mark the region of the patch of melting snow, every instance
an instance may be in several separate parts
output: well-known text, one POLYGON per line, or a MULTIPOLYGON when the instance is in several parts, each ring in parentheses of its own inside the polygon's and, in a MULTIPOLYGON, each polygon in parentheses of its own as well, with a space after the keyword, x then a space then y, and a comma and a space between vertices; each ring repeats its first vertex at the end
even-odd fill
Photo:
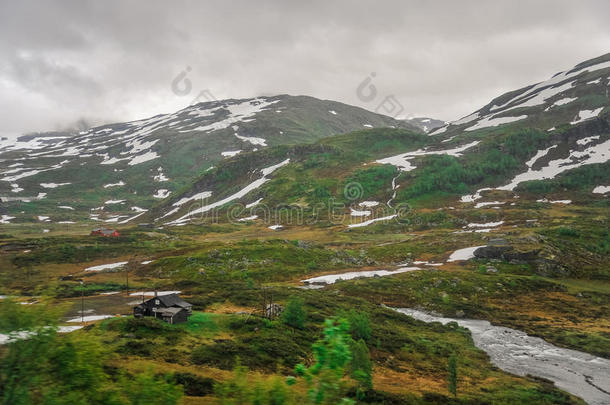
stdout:
POLYGON ((463 261, 468 260, 475 257, 474 252, 478 249, 482 247, 485 247, 487 245, 483 245, 479 246, 471 247, 459 249, 452 253, 449 257, 447 261, 448 262, 463 261))
POLYGON ((364 201, 358 204, 360 207, 364 207, 369 208, 374 207, 379 205, 379 202, 375 201, 364 201))
POLYGON ((390 220, 398 216, 396 215, 398 214, 394 214, 385 217, 375 218, 359 223, 354 224, 350 224, 349 223, 348 228, 354 228, 367 226, 377 222, 383 221, 390 220))
POLYGON ((103 186, 105 188, 118 187, 123 186, 126 184, 122 181, 120 181, 116 183, 110 183, 103 186))
POLYGON ((592 136, 583 138, 576 141, 577 144, 579 145, 583 145, 583 146, 588 144, 595 140, 599 139, 601 137, 598 135, 596 136, 592 136))
POLYGON ((599 108, 592 110, 583 110, 578 113, 578 115, 574 121, 570 122, 571 125, 574 125, 584 121, 591 118, 597 117, 599 114, 604 108, 605 107, 599 107, 599 108))
POLYGON ((521 331, 504 327, 491 325, 488 321, 468 319, 454 319, 437 316, 417 310, 405 308, 396 308, 395 310, 424 322, 439 322, 443 324, 454 322, 461 326, 470 330, 475 345, 486 352, 493 364, 505 371, 523 376, 532 375, 548 379, 554 382, 557 387, 581 398, 591 405, 602 405, 610 403, 610 360, 573 350, 557 347, 537 337, 530 336, 521 331))
POLYGON ((48 216, 37 216, 37 219, 42 222, 49 222, 50 220, 48 216))
MULTIPOLYGON (((604 69, 610 66, 610 61, 598 63, 598 64, 578 69, 572 69, 555 75, 550 79, 540 83, 517 95, 503 104, 498 106, 494 106, 493 111, 497 111, 516 102, 521 103, 531 99, 531 97, 542 92, 549 88, 557 89, 567 85, 565 84, 561 85, 561 83, 570 80, 587 71, 591 72, 597 70, 604 69)), ((564 91, 568 87, 563 87, 564 91)), ((570 87, 573 85, 570 82, 570 87)))
POLYGON ((482 188, 478 190, 474 193, 474 194, 462 196, 460 200, 461 202, 468 203, 473 202, 481 198, 482 198, 481 193, 481 192, 485 191, 492 190, 492 188, 482 188))
POLYGON ((69 182, 65 182, 67 183, 40 183, 40 186, 44 188, 51 189, 56 188, 62 186, 68 185, 72 184, 69 182))
POLYGON ((329 110, 328 112, 334 115, 337 115, 337 112, 333 110, 329 110))
POLYGON ((204 200, 212 196, 212 192, 210 191, 204 191, 193 195, 189 197, 184 197, 171 205, 178 207, 181 206, 187 202, 191 201, 200 200, 204 200))
POLYGON ((0 216, 0 224, 10 224, 10 220, 17 218, 16 217, 10 216, 5 214, 0 216))
POLYGON ((238 219, 239 222, 243 222, 250 221, 254 220, 258 218, 258 215, 253 215, 251 216, 238 219))
POLYGON ((121 204, 125 202, 125 200, 108 200, 103 204, 107 205, 112 204, 121 204))
POLYGON ((449 125, 445 125, 441 127, 436 129, 429 133, 427 134, 432 135, 437 135, 443 133, 447 130, 448 126, 449 125))
POLYGON ((146 162, 157 158, 160 157, 156 152, 152 151, 149 151, 141 155, 138 155, 132 158, 127 164, 131 166, 146 162))
POLYGON ((151 263, 155 260, 145 260, 147 261, 142 261, 141 263, 142 265, 146 265, 151 263))
POLYGON ((167 197, 171 194, 171 191, 167 189, 158 189, 154 195, 153 194, 153 198, 162 199, 166 198, 167 197))
POLYGON ((441 266, 445 263, 435 263, 427 261, 414 261, 413 264, 417 265, 434 266, 441 266))
POLYGON ((510 123, 522 120, 528 117, 527 115, 520 115, 522 116, 510 117, 486 117, 477 122, 476 124, 463 130, 466 131, 472 131, 484 128, 493 127, 503 124, 510 123))
POLYGON ((479 118, 480 116, 478 112, 474 112, 476 113, 471 114, 460 119, 455 121, 451 122, 451 125, 460 125, 468 123, 479 118))
POLYGON ((121 161, 130 159, 129 157, 123 158, 118 158, 114 157, 110 158, 108 154, 103 154, 105 155, 96 154, 104 157, 103 161, 99 164, 104 165, 111 165, 117 163, 121 161))
POLYGON ((164 182, 169 180, 169 178, 164 175, 162 166, 157 169, 158 173, 157 175, 153 176, 153 180, 159 182, 164 182))
POLYGON ((301 281, 305 284, 319 284, 333 284, 338 281, 345 280, 350 280, 360 278, 380 277, 412 271, 421 270, 419 267, 402 267, 395 270, 383 270, 361 271, 343 273, 326 275, 307 279, 301 281))
POLYGON ((263 199, 264 198, 259 198, 259 199, 251 203, 245 205, 245 208, 251 208, 258 205, 263 199))
POLYGON ((267 227, 272 230, 278 230, 283 229, 283 226, 278 224, 274 225, 267 227))
POLYGON ((234 133, 235 136, 242 141, 251 143, 252 145, 267 146, 266 141, 265 139, 256 137, 251 137, 241 136, 236 133, 234 133))
POLYGON ((100 265, 89 267, 84 269, 84 271, 89 272, 91 271, 96 272, 111 269, 119 268, 127 264, 129 262, 125 261, 122 261, 124 262, 119 262, 107 264, 100 265))
POLYGON ((492 202, 481 202, 476 204, 475 207, 476 208, 481 208, 486 206, 501 205, 505 204, 507 202, 494 201, 490 201, 492 202))
POLYGON ((592 193, 599 194, 605 194, 610 192, 610 186, 605 186, 601 185, 596 187, 592 190, 592 193))
POLYGON ((520 183, 525 181, 551 179, 563 172, 572 169, 585 165, 599 163, 604 163, 610 159, 610 139, 608 141, 592 146, 582 151, 571 151, 569 157, 562 159, 558 159, 548 162, 546 166, 536 170, 530 168, 527 172, 517 175, 510 183, 496 189, 511 191, 520 183))
POLYGON ((570 200, 549 200, 545 198, 541 199, 536 200, 536 202, 544 203, 559 204, 571 204, 572 201, 570 200))
POLYGON ((369 216, 371 215, 371 211, 367 210, 355 210, 352 208, 350 208, 351 212, 350 215, 354 217, 364 217, 369 216))
POLYGON ((254 99, 246 100, 236 104, 227 104, 220 107, 228 112, 227 118, 210 124, 188 129, 181 128, 180 132, 201 131, 209 132, 210 131, 227 128, 241 121, 245 123, 247 118, 253 117, 258 113, 266 109, 267 107, 280 101, 278 100, 269 101, 262 98, 258 98, 254 99))
POLYGON ((70 210, 74 210, 74 208, 70 206, 60 205, 62 206, 58 206, 58 208, 63 209, 70 210))
POLYGON ((143 215, 146 212, 141 212, 133 216, 119 222, 117 223, 121 224, 125 224, 143 215))
POLYGON ((254 181, 236 193, 221 200, 216 202, 199 208, 188 213, 174 221, 169 222, 168 224, 175 225, 186 222, 192 216, 204 213, 212 209, 223 205, 231 201, 241 198, 245 196, 265 183, 270 180, 267 176, 276 170, 289 163, 291 159, 287 159, 277 164, 270 166, 261 170, 263 177, 260 178, 254 181))
POLYGON ((382 164, 390 164, 395 166, 402 171, 411 171, 417 167, 411 164, 411 160, 419 156, 434 155, 440 155, 444 154, 457 157, 461 156, 462 152, 477 145, 481 141, 473 141, 471 143, 451 149, 443 150, 433 150, 429 151, 425 149, 421 149, 411 152, 401 154, 378 160, 375 162, 382 164))
POLYGON ((11 183, 13 184, 10 184, 11 188, 11 192, 16 193, 18 193, 24 190, 24 189, 19 186, 19 185, 15 183, 11 183))
POLYGON ((88 316, 73 318, 66 321, 70 323, 86 322, 90 322, 100 320, 107 319, 115 317, 116 316, 110 315, 88 315, 88 316))
POLYGON ((497 227, 503 224, 505 222, 503 221, 496 221, 498 222, 478 223, 469 223, 467 226, 467 227, 472 228, 488 228, 497 227))
MULTIPOLYGON (((571 151, 568 157, 549 161, 546 166, 536 170, 531 168, 538 160, 547 155, 549 151, 557 146, 557 145, 538 151, 526 164, 529 170, 514 177, 511 182, 506 185, 495 188, 496 190, 513 191, 519 183, 532 180, 538 180, 553 179, 562 172, 590 164, 603 163, 610 159, 610 139, 605 142, 591 146, 582 151, 571 151)), ((482 197, 480 192, 495 189, 493 188, 484 188, 477 190, 476 194, 461 196, 461 202, 473 202, 482 197)))
POLYGON ((127 216, 121 215, 116 215, 114 216, 113 216, 108 219, 104 220, 104 222, 111 223, 118 223, 120 218, 124 218, 127 216))
POLYGON ((538 160, 547 155, 550 150, 556 148, 557 146, 558 145, 553 145, 545 149, 537 151, 535 155, 529 160, 525 163, 527 167, 532 167, 538 160))
POLYGON ((364 127, 368 128, 372 128, 374 127, 370 124, 363 124, 364 127))
POLYGON ((559 106, 567 104, 577 100, 577 98, 564 98, 557 100, 552 104, 555 106, 559 106))
POLYGON ((231 157, 235 156, 241 152, 241 150, 236 150, 234 151, 229 151, 221 152, 221 155, 224 157, 231 157))

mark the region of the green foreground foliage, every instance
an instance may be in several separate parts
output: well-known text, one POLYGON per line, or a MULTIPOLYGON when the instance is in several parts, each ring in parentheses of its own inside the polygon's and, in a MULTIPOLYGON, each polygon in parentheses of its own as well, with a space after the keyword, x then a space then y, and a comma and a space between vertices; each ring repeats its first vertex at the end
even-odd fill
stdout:
POLYGON ((248 369, 238 364, 233 373, 233 377, 230 381, 217 385, 215 390, 222 405, 245 404, 263 404, 284 405, 302 403, 316 405, 329 404, 340 404, 347 405, 356 403, 347 397, 348 389, 355 384, 346 377, 351 374, 360 385, 360 390, 372 389, 372 365, 366 344, 361 340, 357 342, 353 342, 349 334, 349 324, 346 319, 326 319, 322 339, 313 345, 314 363, 308 367, 299 363, 295 368, 296 377, 289 377, 284 381, 278 378, 260 379, 253 381, 249 380, 247 375, 248 369), (306 394, 298 387, 304 383, 306 390, 306 394), (355 349, 352 356, 351 344, 355 349))
POLYGON ((169 405, 178 404, 182 394, 182 387, 164 377, 157 377, 151 371, 132 377, 106 366, 110 355, 94 336, 80 337, 75 334, 58 335, 56 326, 57 320, 41 308, 31 309, 5 299, 0 304, 0 326, 2 332, 14 337, 8 344, 0 348, 0 402, 6 405, 28 405, 32 404, 53 405, 84 405, 88 404, 113 405, 139 405, 148 404, 169 405))

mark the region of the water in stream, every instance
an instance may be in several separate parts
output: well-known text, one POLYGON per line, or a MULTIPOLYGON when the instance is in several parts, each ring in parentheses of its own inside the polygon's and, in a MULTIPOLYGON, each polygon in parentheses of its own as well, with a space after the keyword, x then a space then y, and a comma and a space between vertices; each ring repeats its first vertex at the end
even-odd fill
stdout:
POLYGON ((530 336, 521 331, 503 327, 491 325, 488 321, 480 320, 444 318, 420 311, 406 308, 396 308, 397 311, 426 322, 440 322, 444 324, 451 322, 456 322, 461 326, 470 330, 475 345, 486 352, 490 357, 493 364, 508 372, 519 375, 531 375, 545 378, 554 382, 556 386, 581 398, 591 405, 610 405, 610 361, 585 353, 555 346, 539 338, 530 336))

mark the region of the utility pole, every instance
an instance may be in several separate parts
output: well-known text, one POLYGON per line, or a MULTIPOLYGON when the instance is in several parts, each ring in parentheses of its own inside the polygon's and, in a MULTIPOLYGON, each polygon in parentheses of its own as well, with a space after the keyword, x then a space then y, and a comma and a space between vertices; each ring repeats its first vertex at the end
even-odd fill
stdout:
POLYGON ((129 264, 126 266, 125 267, 126 285, 126 296, 129 296, 129 283, 128 276, 129 268, 129 264))
POLYGON ((266 288, 263 286, 261 287, 262 291, 263 300, 262 311, 262 315, 263 317, 267 317, 266 309, 267 305, 266 288))
POLYGON ((82 280, 80 281, 81 289, 81 323, 84 323, 84 284, 82 280))
POLYGON ((270 319, 273 320, 275 313, 274 314, 273 297, 273 290, 270 290, 270 300, 269 304, 270 314, 270 319))

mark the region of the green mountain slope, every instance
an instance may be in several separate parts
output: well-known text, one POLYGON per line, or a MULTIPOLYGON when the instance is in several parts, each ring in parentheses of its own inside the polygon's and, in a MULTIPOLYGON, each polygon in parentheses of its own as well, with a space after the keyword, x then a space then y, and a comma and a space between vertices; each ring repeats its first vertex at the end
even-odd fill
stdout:
POLYGON ((233 161, 204 176, 191 187, 155 208, 156 219, 182 224, 189 219, 189 205, 177 202, 192 202, 203 195, 206 201, 198 201, 199 211, 216 211, 229 203, 250 203, 260 200, 273 206, 296 204, 308 210, 314 210, 315 205, 329 198, 342 203, 357 203, 372 200, 389 208, 398 203, 440 207, 454 204, 484 202, 486 193, 505 204, 517 199, 521 190, 535 198, 541 194, 569 192, 584 199, 603 199, 603 194, 591 192, 610 183, 607 161, 610 157, 610 127, 607 92, 610 80, 610 53, 556 75, 550 80, 502 95, 467 118, 452 123, 427 137, 406 131, 370 130, 326 138, 302 149, 279 149, 263 154, 256 152, 235 157, 233 161), (345 190, 350 183, 358 183, 358 199, 346 199, 345 190), (281 163, 282 168, 264 175, 262 170, 281 163), (218 181, 226 177, 228 182, 218 181))
POLYGON ((196 177, 223 160, 240 153, 245 153, 276 145, 293 145, 312 142, 325 137, 368 127, 398 127, 417 129, 407 123, 337 102, 320 100, 311 97, 281 95, 254 99, 213 101, 190 106, 173 114, 161 115, 138 121, 100 126, 77 134, 61 133, 36 134, 23 137, 17 143, 0 145, 2 168, 0 172, 0 197, 6 204, 15 222, 37 221, 37 216, 50 217, 49 221, 59 222, 81 220, 92 214, 91 219, 121 223, 129 220, 155 202, 188 185, 196 177))

